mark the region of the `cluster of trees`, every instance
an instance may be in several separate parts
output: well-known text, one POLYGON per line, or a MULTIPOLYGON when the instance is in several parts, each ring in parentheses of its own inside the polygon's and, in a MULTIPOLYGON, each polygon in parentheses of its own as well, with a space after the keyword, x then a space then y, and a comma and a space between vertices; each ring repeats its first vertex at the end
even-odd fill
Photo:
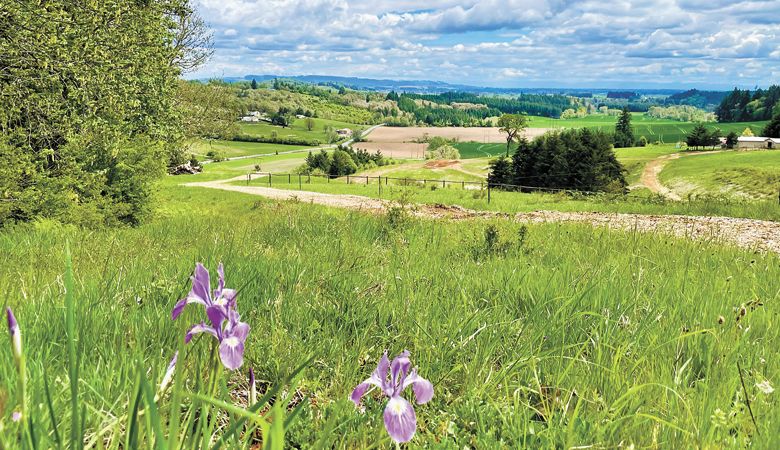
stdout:
POLYGON ((713 113, 708 112, 693 106, 685 105, 673 105, 667 107, 657 106, 653 106, 648 109, 647 115, 656 118, 676 120, 686 122, 714 122, 717 120, 717 116, 713 113))
POLYGON ((418 123, 439 126, 486 126, 490 124, 486 119, 504 114, 526 114, 558 118, 565 110, 582 106, 578 99, 562 95, 523 94, 512 97, 484 96, 465 92, 451 92, 439 94, 418 94, 389 92, 386 98, 397 102, 399 109, 413 116, 418 123), (474 105, 474 108, 463 108, 462 105, 474 105))
POLYGON ((353 174, 360 170, 364 170, 380 166, 384 166, 392 163, 392 160, 386 158, 378 151, 372 154, 363 149, 359 149, 356 151, 351 147, 341 147, 330 153, 324 150, 317 153, 309 153, 303 166, 297 170, 304 174, 314 174, 327 175, 333 177, 339 177, 353 174))
MULTIPOLYGON (((718 129, 710 130, 702 123, 698 123, 688 134, 686 137, 686 142, 688 146, 697 150, 701 147, 712 147, 719 146, 720 144, 721 131, 718 129)), ((729 135, 729 139, 733 139, 733 143, 730 148, 736 143, 737 137, 735 133, 729 135)))
POLYGON ((617 159, 612 147, 612 139, 607 133, 585 128, 550 132, 531 141, 521 139, 517 149, 511 158, 501 157, 490 162, 488 183, 498 188, 503 185, 522 186, 521 190, 527 191, 541 188, 554 189, 567 189, 594 192, 609 192, 620 193, 625 192, 626 184, 623 167, 617 159))
POLYGON ((780 86, 773 85, 765 90, 760 88, 752 92, 749 90, 741 90, 736 88, 725 97, 715 111, 719 122, 737 122, 748 121, 769 120, 776 114, 780 113, 780 86))
POLYGON ((709 109, 721 103, 726 94, 725 92, 717 91, 701 91, 696 89, 692 89, 684 92, 674 94, 664 99, 664 104, 669 105, 687 105, 696 107, 702 109, 709 109))
POLYGON ((187 130, 199 129, 205 134, 213 133, 192 122, 183 126, 180 116, 188 114, 176 100, 181 88, 185 104, 202 96, 179 82, 179 75, 200 65, 210 56, 210 34, 187 0, 164 0, 93 2, 52 0, 44 2, 20 1, 4 2, 0 14, 0 191, 0 224, 46 218, 91 226, 122 223, 137 224, 149 216, 154 182, 164 174, 167 165, 188 159, 183 142, 187 130))
POLYGON ((439 160, 443 159, 450 160, 456 160, 460 159, 460 154, 458 149, 452 145, 455 142, 439 136, 428 139, 428 145, 426 153, 426 159, 430 159, 439 160))

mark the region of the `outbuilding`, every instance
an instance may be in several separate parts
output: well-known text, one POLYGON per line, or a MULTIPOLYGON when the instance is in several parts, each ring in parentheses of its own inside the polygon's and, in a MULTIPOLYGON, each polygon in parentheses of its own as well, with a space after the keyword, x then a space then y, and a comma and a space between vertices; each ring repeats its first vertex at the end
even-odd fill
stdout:
POLYGON ((747 136, 738 137, 737 148, 740 149, 780 149, 780 138, 759 137, 747 136))

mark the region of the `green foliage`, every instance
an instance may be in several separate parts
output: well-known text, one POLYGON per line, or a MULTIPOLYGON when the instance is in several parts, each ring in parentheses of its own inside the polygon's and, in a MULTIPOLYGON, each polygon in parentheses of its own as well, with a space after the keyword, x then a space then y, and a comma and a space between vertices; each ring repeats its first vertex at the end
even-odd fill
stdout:
POLYGON ((624 191, 626 186, 623 167, 617 159, 611 145, 610 138, 606 133, 584 129, 576 130, 572 129, 558 132, 550 132, 531 141, 522 140, 512 159, 513 179, 512 184, 536 188, 568 189, 593 192, 603 191, 620 193, 624 191))
POLYGON ((181 127, 174 98, 179 91, 177 63, 181 61, 185 50, 176 39, 179 18, 189 12, 187 0, 133 2, 119 0, 89 3, 56 0, 44 3, 24 1, 4 3, 0 17, 0 29, 13 31, 0 37, 0 119, 2 159, 12 165, 3 167, 5 188, 0 194, 0 224, 46 217, 91 226, 121 223, 137 224, 149 216, 153 183, 162 173, 168 159, 187 161, 180 153, 181 127))
POLYGON ((426 153, 426 159, 440 160, 442 159, 451 160, 455 160, 460 159, 460 154, 457 148, 448 144, 436 146, 433 150, 428 150, 426 153))
POLYGON ((631 124, 631 114, 628 108, 624 108, 615 126, 614 143, 615 148, 633 147, 635 142, 634 133, 631 124))
POLYGON ((767 124, 763 131, 762 136, 767 137, 780 138, 780 112, 776 113, 773 118, 768 124, 767 124))
POLYGON ((489 185, 497 185, 512 184, 513 180, 512 164, 510 159, 503 155, 495 159, 492 159, 489 163, 489 170, 487 180, 489 185))
POLYGON ((720 130, 716 129, 712 131, 708 130, 702 123, 699 123, 691 130, 686 138, 686 142, 688 146, 697 149, 701 147, 713 147, 720 144, 719 138, 721 134, 720 130))
POLYGON ((647 115, 651 117, 666 119, 670 119, 685 122, 714 122, 717 120, 717 116, 713 113, 708 112, 693 106, 685 105, 681 105, 677 106, 671 106, 665 107, 657 106, 653 106, 648 109, 647 115))
POLYGON ((768 120, 772 118, 776 106, 780 101, 780 86, 774 85, 765 90, 760 88, 755 91, 735 89, 725 97, 715 111, 719 122, 738 122, 747 121, 768 120))
POLYGON ((350 155, 347 151, 336 149, 332 155, 329 170, 329 174, 333 176, 341 176, 353 174, 357 171, 357 166, 350 155))
POLYGON ((727 149, 732 149, 736 147, 738 143, 738 136, 736 132, 732 131, 727 134, 725 144, 727 149))
POLYGON ((214 82, 206 84, 196 81, 187 81, 179 80, 176 97, 177 108, 181 118, 184 136, 189 139, 228 139, 239 132, 236 122, 238 111, 238 100, 234 95, 231 89, 219 83, 214 82))

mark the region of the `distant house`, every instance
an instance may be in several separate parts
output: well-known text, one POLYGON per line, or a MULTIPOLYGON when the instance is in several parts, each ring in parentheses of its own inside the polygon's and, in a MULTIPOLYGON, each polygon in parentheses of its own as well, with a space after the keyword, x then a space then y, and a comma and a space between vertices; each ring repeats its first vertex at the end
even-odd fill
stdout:
POLYGON ((738 137, 738 141, 737 148, 742 149, 776 149, 780 148, 780 138, 758 137, 746 136, 738 137))
POLYGON ((246 116, 241 116, 241 121, 246 122, 257 122, 264 121, 269 122, 270 120, 265 114, 258 111, 249 111, 246 116))
POLYGON ((336 130, 336 133, 341 137, 351 136, 353 132, 352 131, 351 129, 347 128, 342 128, 344 129, 340 129, 336 130))

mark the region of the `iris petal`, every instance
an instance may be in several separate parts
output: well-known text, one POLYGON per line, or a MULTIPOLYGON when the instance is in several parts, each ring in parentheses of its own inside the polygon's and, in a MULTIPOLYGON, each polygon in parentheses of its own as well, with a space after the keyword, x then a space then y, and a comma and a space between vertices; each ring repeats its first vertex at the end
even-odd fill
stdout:
POLYGON ((244 343, 233 335, 222 340, 219 347, 220 358, 225 367, 230 370, 235 370, 241 367, 243 363, 244 343))
POLYGON ((416 369, 413 369, 409 375, 406 378, 401 390, 405 389, 411 385, 417 402, 418 404, 422 404, 426 403, 432 399, 434 393, 434 389, 432 383, 426 379, 423 378, 418 375, 416 369))
POLYGON ((208 333, 217 338, 216 330, 209 326, 203 323, 193 325, 187 333, 185 337, 185 343, 189 343, 192 339, 195 334, 204 333, 208 333))
POLYGON ((384 411, 383 417, 386 429, 391 438, 398 443, 402 443, 410 441, 414 436, 416 429, 416 415, 413 407, 409 402, 402 398, 397 396, 390 399, 384 411))

